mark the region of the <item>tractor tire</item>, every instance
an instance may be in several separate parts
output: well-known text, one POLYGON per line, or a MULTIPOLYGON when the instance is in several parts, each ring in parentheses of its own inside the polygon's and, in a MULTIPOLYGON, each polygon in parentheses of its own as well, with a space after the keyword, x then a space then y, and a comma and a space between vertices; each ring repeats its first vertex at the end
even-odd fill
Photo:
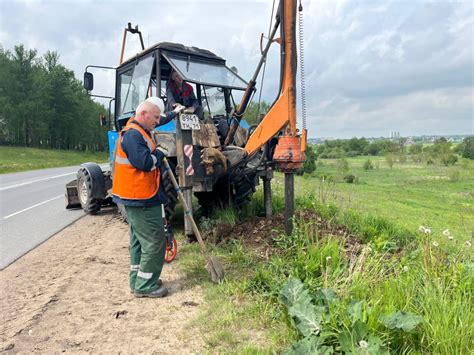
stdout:
POLYGON ((224 178, 218 181, 214 186, 214 190, 211 192, 197 192, 195 194, 202 209, 202 214, 205 216, 210 216, 214 208, 224 208, 230 205, 239 210, 243 208, 250 201, 253 194, 256 191, 255 176, 240 175, 233 179, 233 181, 229 184, 228 180, 224 178))
POLYGON ((174 187, 170 178, 168 174, 175 170, 175 165, 172 161, 168 161, 169 165, 170 165, 171 171, 164 171, 161 178, 161 182, 166 193, 168 198, 168 202, 165 207, 166 220, 170 221, 174 212, 176 205, 178 202, 178 194, 174 187))
POLYGON ((84 168, 82 168, 78 171, 77 178, 77 186, 78 196, 82 209, 88 214, 95 214, 99 212, 101 208, 101 200, 96 198, 91 198, 92 185, 91 178, 88 171, 84 168))
POLYGON ((234 180, 233 202, 234 206, 238 209, 242 209, 248 202, 250 202, 253 194, 256 191, 255 176, 240 175, 237 179, 234 180))

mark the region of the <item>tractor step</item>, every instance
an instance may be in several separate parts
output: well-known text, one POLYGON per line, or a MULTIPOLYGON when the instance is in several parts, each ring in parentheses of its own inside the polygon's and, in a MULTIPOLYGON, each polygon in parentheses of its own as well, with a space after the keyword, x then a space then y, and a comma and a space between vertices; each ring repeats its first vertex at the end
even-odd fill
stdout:
POLYGON ((74 180, 66 184, 65 204, 67 209, 81 208, 81 206, 78 195, 77 182, 77 180, 74 180))

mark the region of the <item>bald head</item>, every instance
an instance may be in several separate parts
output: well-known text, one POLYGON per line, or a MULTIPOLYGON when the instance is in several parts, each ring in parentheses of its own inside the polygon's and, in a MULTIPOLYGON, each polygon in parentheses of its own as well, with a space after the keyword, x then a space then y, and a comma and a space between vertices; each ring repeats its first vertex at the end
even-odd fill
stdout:
POLYGON ((161 109, 154 103, 150 101, 144 101, 137 107, 136 111, 135 120, 144 126, 149 131, 153 130, 158 124, 160 120, 161 114, 161 109))

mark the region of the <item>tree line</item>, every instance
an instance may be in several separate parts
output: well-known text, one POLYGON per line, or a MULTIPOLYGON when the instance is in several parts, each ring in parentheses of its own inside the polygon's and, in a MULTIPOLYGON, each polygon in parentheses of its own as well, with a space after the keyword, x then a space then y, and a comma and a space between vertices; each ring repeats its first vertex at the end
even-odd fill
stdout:
POLYGON ((411 155, 414 160, 426 161, 428 163, 432 163, 436 160, 438 160, 446 165, 454 164, 457 160, 457 154, 465 158, 474 159, 474 136, 464 138, 462 144, 454 145, 444 137, 437 138, 432 145, 424 145, 420 143, 411 144, 407 145, 407 139, 403 137, 395 140, 384 139, 371 142, 364 138, 353 138, 349 140, 341 140, 326 141, 317 148, 317 156, 321 158, 337 159, 344 157, 353 157, 363 155, 370 155, 374 156, 385 155, 391 155, 400 156, 411 155))
POLYGON ((50 51, 40 57, 36 49, 27 49, 22 45, 15 46, 13 51, 5 50, 0 44, 0 144, 30 147, 78 150, 107 150, 106 128, 100 126, 99 117, 107 111, 103 106, 91 100, 82 86, 81 82, 74 77, 74 73, 59 63, 59 53, 50 51))

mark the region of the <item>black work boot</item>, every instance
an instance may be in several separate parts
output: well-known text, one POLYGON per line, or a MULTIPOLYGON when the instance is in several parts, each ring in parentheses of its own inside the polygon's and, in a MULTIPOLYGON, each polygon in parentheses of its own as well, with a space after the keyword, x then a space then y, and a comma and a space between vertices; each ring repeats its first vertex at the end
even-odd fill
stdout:
MULTIPOLYGON (((162 280, 160 279, 158 279, 157 284, 160 288, 163 284, 162 280)), ((135 293, 135 290, 134 289, 130 289, 130 293, 133 293, 131 294, 135 293)))
POLYGON ((168 294, 168 290, 166 287, 162 286, 155 290, 149 293, 142 293, 134 292, 134 296, 138 298, 142 298, 146 297, 151 298, 159 298, 164 297, 168 294))

